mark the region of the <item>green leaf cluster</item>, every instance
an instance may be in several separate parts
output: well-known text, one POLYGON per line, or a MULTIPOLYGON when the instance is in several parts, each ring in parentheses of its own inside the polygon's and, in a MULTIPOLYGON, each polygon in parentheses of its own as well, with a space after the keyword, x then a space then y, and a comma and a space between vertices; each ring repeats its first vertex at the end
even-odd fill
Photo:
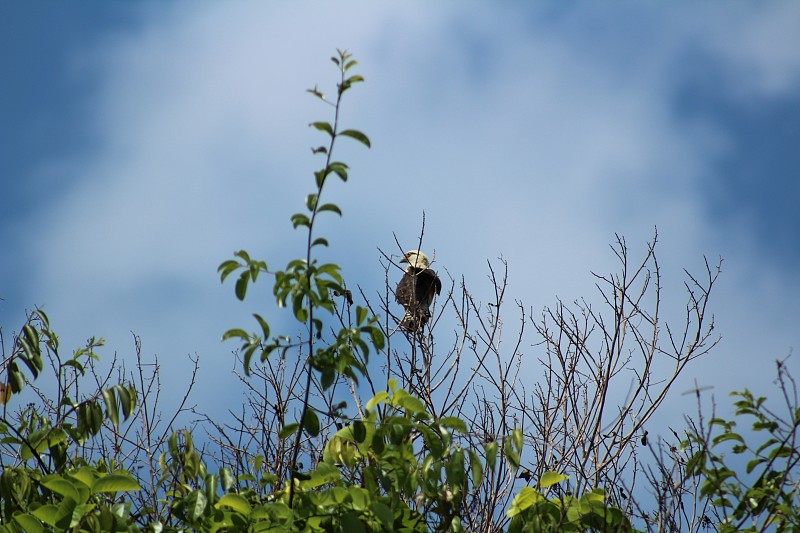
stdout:
MULTIPOLYGON (((701 480, 699 496, 711 503, 721 520, 718 531, 723 532, 746 531, 760 531, 767 526, 776 532, 797 531, 800 526, 800 479, 796 476, 800 462, 800 450, 797 445, 797 437, 800 426, 800 409, 790 403, 789 416, 779 417, 767 407, 767 397, 757 397, 746 389, 731 393, 734 398, 735 419, 713 418, 708 423, 710 433, 698 430, 689 431, 686 438, 681 444, 681 450, 688 454, 686 474, 701 480), (750 435, 737 430, 737 424, 743 419, 750 419, 750 435), (732 463, 741 461, 747 459, 744 473, 732 463)), ((779 381, 785 379, 785 369, 779 365, 779 381)))
POLYGON ((4 448, 3 467, 0 473, 0 531, 16 532, 73 531, 127 531, 134 526, 129 506, 113 501, 118 494, 139 490, 139 484, 131 474, 122 469, 111 470, 104 464, 89 465, 90 459, 82 457, 77 453, 83 443, 99 434, 107 424, 115 427, 130 417, 137 405, 138 397, 136 389, 132 385, 121 383, 105 387, 99 386, 95 393, 80 399, 73 399, 80 378, 85 375, 87 365, 97 359, 96 348, 104 344, 102 340, 93 338, 67 358, 62 358, 58 338, 51 328, 48 316, 40 309, 29 315, 19 334, 15 336, 12 354, 2 362, 7 376, 1 388, 4 408, 0 428, 0 440, 4 448), (58 383, 59 396, 49 409, 42 409, 38 403, 29 403, 14 420, 6 418, 7 410, 27 384, 36 382, 42 375, 45 360, 49 361, 58 383))
POLYGON ((0 494, 3 500, 3 523, 0 527, 0 531, 37 533, 48 531, 68 531, 107 532, 138 531, 130 512, 129 503, 114 503, 115 497, 129 491, 139 491, 140 487, 136 479, 126 471, 105 472, 84 465, 61 473, 39 476, 25 468, 6 469, 0 478, 0 494))
MULTIPOLYGON (((309 346, 322 336, 324 324, 319 312, 324 311, 329 316, 335 313, 334 296, 347 293, 340 266, 332 263, 321 264, 311 256, 314 247, 329 245, 327 238, 315 236, 317 214, 328 212, 343 215, 337 204, 320 202, 327 179, 332 173, 345 182, 348 178, 349 166, 345 163, 331 159, 336 140, 341 137, 354 139, 369 148, 372 143, 364 133, 353 129, 339 130, 339 113, 342 96, 356 83, 363 81, 363 77, 347 73, 358 63, 347 52, 339 51, 332 61, 339 68, 341 77, 335 102, 329 102, 323 93, 316 88, 309 90, 311 94, 336 108, 333 123, 323 121, 311 122, 311 127, 328 135, 328 145, 315 148, 311 152, 327 157, 323 168, 315 173, 315 191, 307 195, 305 201, 306 212, 296 213, 290 217, 293 227, 307 229, 307 258, 291 260, 285 268, 271 273, 274 277, 273 294, 279 308, 290 308, 296 320, 309 326, 309 346)), ((323 349, 310 350, 309 364, 321 373, 325 390, 329 387, 337 375, 343 375, 355 380, 362 373, 369 354, 368 344, 362 339, 362 335, 368 337, 378 351, 383 348, 383 335, 377 324, 377 317, 367 317, 365 308, 357 307, 357 328, 338 331, 335 342, 323 349), (360 351, 361 358, 353 356, 355 351, 360 351)), ((253 358, 257 354, 262 362, 274 351, 280 350, 284 357, 288 349, 295 348, 286 336, 270 337, 270 325, 261 314, 254 314, 260 330, 251 333, 241 328, 232 328, 224 334, 223 339, 240 339, 245 372, 248 376, 253 358)), ((218 269, 222 281, 235 272, 240 272, 235 287, 236 298, 244 300, 250 283, 255 282, 260 274, 269 272, 266 262, 252 259, 247 251, 241 250, 234 254, 235 258, 222 263, 218 269)))
MULTIPOLYGON (((285 423, 278 434, 283 440, 295 435, 295 440, 291 471, 293 476, 301 476, 295 469, 302 435, 317 437, 320 432, 320 422, 315 409, 309 402, 309 389, 315 375, 323 392, 331 389, 339 378, 345 378, 356 384, 366 372, 371 350, 380 351, 384 346, 384 337, 376 316, 371 316, 365 307, 355 306, 355 319, 334 330, 330 342, 322 342, 327 319, 334 318, 337 311, 336 296, 348 294, 340 265, 332 263, 320 263, 313 255, 315 247, 328 247, 328 240, 317 235, 318 215, 328 212, 343 215, 337 204, 322 201, 329 176, 334 175, 347 182, 349 169, 348 164, 333 159, 334 146, 339 138, 354 139, 369 148, 372 144, 366 134, 354 129, 340 129, 339 121, 342 97, 354 84, 364 81, 362 76, 349 74, 356 63, 348 52, 338 51, 338 55, 332 58, 340 73, 335 102, 330 102, 316 87, 308 92, 334 107, 334 121, 315 121, 309 125, 327 136, 327 145, 312 148, 312 153, 326 157, 322 168, 314 173, 315 190, 305 197, 305 211, 293 214, 290 218, 293 228, 306 230, 306 257, 290 261, 284 269, 270 272, 265 261, 255 260, 245 251, 236 252, 234 259, 223 262, 218 269, 222 281, 238 271, 239 276, 235 286, 236 298, 244 300, 250 283, 255 282, 262 272, 274 276, 272 291, 278 308, 291 309, 294 318, 307 329, 305 338, 295 344, 285 335, 272 336, 268 320, 261 314, 253 314, 258 326, 258 331, 249 332, 241 328, 231 328, 222 338, 240 340, 240 350, 245 374, 249 376, 254 356, 264 363, 273 352, 280 350, 282 358, 292 349, 305 352, 307 371, 305 398, 298 422, 285 423)), ((289 483, 289 501, 294 499, 294 484, 289 483)))
MULTIPOLYGON (((543 493, 531 487, 523 487, 516 496, 506 514, 512 519, 508 529, 509 533, 534 532, 540 533, 549 532, 608 531, 621 532, 631 532, 635 531, 628 517, 619 509, 607 503, 605 491, 601 488, 595 489, 578 498, 570 495, 547 499, 543 493)), ((554 472, 546 472, 540 480, 539 487, 545 489, 567 479, 567 476, 554 472)))

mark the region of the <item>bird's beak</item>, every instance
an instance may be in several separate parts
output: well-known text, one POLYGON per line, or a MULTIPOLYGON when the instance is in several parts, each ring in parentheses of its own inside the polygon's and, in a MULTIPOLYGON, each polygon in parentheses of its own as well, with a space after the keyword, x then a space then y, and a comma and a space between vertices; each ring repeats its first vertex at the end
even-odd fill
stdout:
POLYGON ((405 256, 398 262, 403 263, 408 263, 408 258, 405 256))

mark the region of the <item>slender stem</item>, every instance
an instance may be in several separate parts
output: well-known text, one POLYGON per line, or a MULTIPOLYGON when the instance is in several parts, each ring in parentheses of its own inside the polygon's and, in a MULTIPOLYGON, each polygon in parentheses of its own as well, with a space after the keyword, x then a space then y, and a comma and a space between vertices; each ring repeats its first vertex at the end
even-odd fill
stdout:
MULTIPOLYGON (((314 334, 314 307, 309 297, 308 302, 309 313, 308 318, 308 338, 307 375, 302 409, 292 453, 292 459, 290 471, 289 506, 292 505, 294 493, 294 483, 296 468, 305 421, 309 408, 309 400, 313 374, 314 334)), ((333 129, 327 153, 323 177, 319 181, 316 200, 314 203, 308 228, 306 267, 307 286, 309 291, 311 290, 311 256, 313 232, 314 225, 317 214, 323 187, 327 178, 338 128, 339 113, 345 78, 345 59, 344 54, 340 54, 340 64, 341 80, 338 86, 334 116, 333 129)))

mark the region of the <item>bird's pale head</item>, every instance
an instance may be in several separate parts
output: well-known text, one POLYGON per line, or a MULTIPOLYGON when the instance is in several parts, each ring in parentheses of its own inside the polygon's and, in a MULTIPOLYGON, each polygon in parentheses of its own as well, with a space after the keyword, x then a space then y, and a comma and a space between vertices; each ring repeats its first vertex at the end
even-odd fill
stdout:
POLYGON ((424 253, 419 250, 412 250, 405 253, 403 258, 399 261, 402 263, 408 263, 409 267, 411 267, 422 270, 429 268, 430 262, 428 258, 424 253))

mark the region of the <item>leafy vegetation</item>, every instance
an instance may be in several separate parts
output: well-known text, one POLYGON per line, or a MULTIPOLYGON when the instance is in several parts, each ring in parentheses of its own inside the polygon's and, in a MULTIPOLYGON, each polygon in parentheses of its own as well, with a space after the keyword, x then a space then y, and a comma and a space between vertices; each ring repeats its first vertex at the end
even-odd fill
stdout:
POLYGON ((521 323, 533 322, 545 352, 541 360, 549 381, 527 390, 520 379, 522 330, 509 357, 499 349, 506 274, 498 276, 489 264, 496 300, 483 308, 465 287, 452 288, 425 332, 400 331, 390 306, 389 269, 395 265, 386 253, 387 287, 382 301, 357 303, 339 265, 320 262, 315 253, 329 242, 319 234, 326 213, 342 216, 341 208, 325 199, 332 185, 349 180, 349 166, 333 157, 339 140, 372 147, 367 134, 341 126, 342 97, 365 79, 352 71, 358 64, 342 50, 332 59, 340 75, 332 100, 315 87, 310 94, 333 109, 333 119, 310 124, 325 140, 311 152, 322 160, 303 210, 291 216, 292 226, 303 234, 306 254, 276 271, 243 249, 218 267, 222 282, 232 281, 235 297, 245 301, 253 284, 269 278, 277 307, 292 313, 300 333, 273 333, 268 313, 253 313, 254 329, 232 328, 222 338, 236 343, 245 404, 232 422, 204 419, 207 439, 177 425, 195 381, 172 416, 163 416, 159 406, 160 372, 142 361, 138 338, 134 371, 114 365, 104 376, 94 364, 102 341, 93 339, 70 356, 64 356, 45 312, 33 311, 2 357, 0 440, 0 531, 229 531, 634 531, 634 526, 649 530, 798 530, 797 433, 800 418, 794 381, 779 365, 779 383, 789 415, 780 418, 750 392, 736 393, 736 418, 753 417, 753 435, 768 434, 757 446, 748 444, 749 435, 735 431, 736 420, 694 420, 672 446, 661 440, 652 464, 642 463, 637 452, 649 446, 644 426, 686 364, 708 352, 716 343, 704 311, 719 269, 708 267, 703 282, 689 275, 687 317, 681 336, 660 340, 660 274, 653 240, 641 262, 632 263, 622 237, 613 249, 621 263, 621 274, 597 277, 611 319, 586 304, 572 309, 560 302, 535 322, 520 306, 521 323), (436 352, 433 329, 444 312, 452 312, 461 328, 451 350, 436 352), (618 406, 610 391, 625 368, 634 368, 635 388, 618 406), (633 485, 636 472, 644 472, 657 498, 655 509, 648 508, 633 485), (654 361, 664 355, 675 364, 671 373, 654 379, 654 361), (732 455, 746 457, 744 476, 720 449, 731 444, 732 455), (45 373, 52 372, 52 384, 43 383, 45 373), (369 371, 380 365, 382 379, 369 371))

